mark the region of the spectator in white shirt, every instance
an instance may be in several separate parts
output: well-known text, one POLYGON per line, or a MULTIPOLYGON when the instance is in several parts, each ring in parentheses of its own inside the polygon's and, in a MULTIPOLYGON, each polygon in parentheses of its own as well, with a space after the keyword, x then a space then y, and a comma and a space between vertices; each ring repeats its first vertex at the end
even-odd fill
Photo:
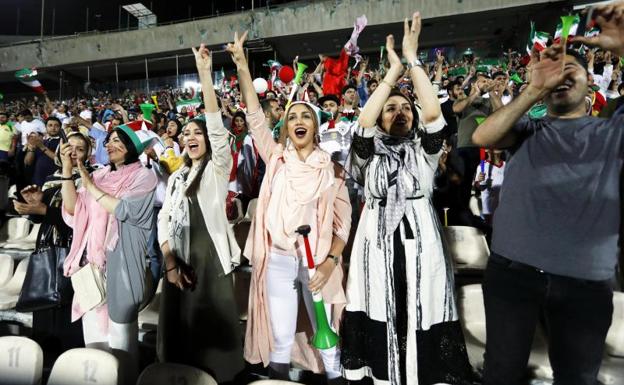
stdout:
POLYGON ((40 133, 43 135, 46 133, 46 128, 44 124, 41 120, 35 119, 34 120, 32 112, 28 109, 24 109, 20 114, 23 119, 16 127, 17 131, 21 134, 21 143, 22 147, 25 147, 27 143, 28 137, 30 134, 35 132, 40 133))

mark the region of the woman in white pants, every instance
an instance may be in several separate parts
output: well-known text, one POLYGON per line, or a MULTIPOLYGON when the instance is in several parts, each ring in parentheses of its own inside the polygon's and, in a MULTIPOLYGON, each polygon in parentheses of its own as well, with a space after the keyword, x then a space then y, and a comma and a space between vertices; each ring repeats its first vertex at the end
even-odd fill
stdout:
MULTIPOLYGON (((259 154, 267 166, 244 254, 251 262, 253 270, 251 282, 245 351, 245 359, 252 363, 264 363, 273 378, 287 379, 295 337, 298 304, 297 287, 309 299, 310 293, 320 291, 325 303, 333 306, 333 310, 341 310, 346 302, 342 285, 342 269, 339 259, 349 234, 351 209, 342 169, 334 165, 329 155, 318 147, 316 139, 320 120, 320 110, 307 102, 293 102, 287 110, 280 145, 274 142, 255 92, 243 48, 246 33, 239 39, 235 35, 235 42, 227 47, 237 67, 240 87, 246 105, 248 125, 259 154), (302 262, 306 257, 301 237, 295 232, 300 225, 310 225, 311 231, 309 235, 312 252, 317 269, 316 274, 308 281, 302 262)), ((323 362, 328 379, 341 378, 337 348, 322 353, 323 362)), ((321 371, 317 362, 307 362, 309 369, 321 371)), ((328 317, 336 326, 338 317, 328 317)), ((312 325, 314 317, 309 313, 312 325)), ((305 357, 315 357, 311 353, 305 357)))
POLYGON ((90 269, 91 265, 106 275, 106 302, 97 304, 86 301, 93 293, 83 293, 76 288, 72 308, 72 323, 82 318, 84 339, 87 347, 109 350, 119 358, 122 378, 121 384, 135 384, 138 367, 138 329, 137 320, 139 307, 143 299, 145 288, 147 243, 152 224, 154 197, 157 180, 155 174, 140 164, 139 157, 151 140, 139 132, 135 133, 130 127, 124 125, 116 128, 108 135, 106 147, 111 164, 90 175, 82 164, 77 163, 83 185, 76 190, 71 173, 73 152, 68 144, 61 145, 61 157, 63 165, 63 184, 61 189, 63 201, 62 213, 64 221, 73 229, 73 238, 70 251, 64 262, 64 274, 70 277, 82 269, 90 269))

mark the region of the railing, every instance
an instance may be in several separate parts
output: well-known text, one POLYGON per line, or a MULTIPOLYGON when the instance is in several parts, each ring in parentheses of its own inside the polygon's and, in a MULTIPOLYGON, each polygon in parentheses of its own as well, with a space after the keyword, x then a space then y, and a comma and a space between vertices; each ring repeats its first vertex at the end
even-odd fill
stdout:
MULTIPOLYGON (((246 12, 269 11, 286 7, 310 5, 310 1, 300 0, 287 1, 285 3, 274 5, 269 1, 265 0, 252 0, 252 5, 258 1, 261 5, 247 10, 218 13, 204 16, 158 23, 145 29, 201 20, 210 19, 223 16, 245 13, 246 12)), ((126 26, 128 27, 101 31, 97 30, 93 30, 81 32, 76 32, 72 35, 43 36, 43 39, 39 38, 8 43, 0 44, 0 48, 7 47, 16 46, 53 40, 60 40, 75 37, 124 32, 138 30, 138 26, 126 26)), ((338 3, 338 0, 331 0, 338 3)))

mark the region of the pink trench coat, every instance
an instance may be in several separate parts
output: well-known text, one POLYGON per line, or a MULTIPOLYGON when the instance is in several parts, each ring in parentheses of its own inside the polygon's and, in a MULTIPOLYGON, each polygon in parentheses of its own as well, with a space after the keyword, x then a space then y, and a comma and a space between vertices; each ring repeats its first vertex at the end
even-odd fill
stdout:
MULTIPOLYGON (((263 363, 266 367, 269 363, 269 356, 273 343, 265 281, 265 275, 269 260, 268 256, 270 249, 268 234, 264 225, 270 197, 271 184, 277 171, 283 164, 283 145, 275 143, 265 121, 264 115, 261 109, 246 115, 250 131, 255 141, 260 155, 267 166, 259 197, 255 215, 251 225, 244 252, 253 267, 249 294, 248 315, 245 343, 245 359, 252 364, 263 363)), ((329 252, 333 236, 337 236, 347 243, 351 223, 351 207, 342 168, 335 166, 335 183, 321 195, 317 209, 317 227, 319 232, 315 258, 317 264, 323 261, 329 252)), ((334 270, 327 283, 321 291, 322 296, 326 304, 332 304, 332 315, 333 325, 337 331, 341 315, 346 303, 346 299, 343 283, 344 272, 340 263, 334 270)), ((307 336, 303 333, 297 333, 291 360, 317 373, 322 370, 322 361, 318 352, 309 345, 308 341, 311 336, 307 336)))

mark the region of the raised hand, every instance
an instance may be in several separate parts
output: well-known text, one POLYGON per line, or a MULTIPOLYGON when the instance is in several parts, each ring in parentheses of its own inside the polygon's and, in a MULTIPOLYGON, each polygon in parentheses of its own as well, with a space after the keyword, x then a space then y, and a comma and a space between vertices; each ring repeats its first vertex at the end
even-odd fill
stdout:
POLYGON ((80 174, 81 180, 82 185, 88 190, 89 186, 93 184, 93 181, 90 174, 89 173, 82 162, 78 161, 77 164, 78 170, 80 174))
POLYGON ((73 150, 71 145, 68 143, 61 142, 60 147, 61 162, 63 167, 63 170, 68 170, 70 174, 73 167, 71 155, 73 150))
POLYGON ((416 12, 412 15, 411 26, 407 18, 405 18, 404 23, 404 35, 402 43, 402 47, 403 55, 408 62, 411 62, 417 59, 418 41, 421 30, 421 17, 419 12, 416 12))
POLYGON ((192 46, 192 51, 195 57, 196 67, 198 72, 211 74, 212 68, 212 60, 210 52, 204 44, 200 44, 199 50, 192 46))
POLYGON ((235 32, 234 39, 234 43, 228 43, 226 47, 226 51, 229 52, 234 63, 238 66, 246 65, 247 63, 243 46, 248 34, 248 31, 245 31, 239 38, 238 33, 239 32, 235 32))
POLYGON ((394 49, 394 45, 395 43, 393 35, 388 35, 386 38, 386 49, 388 62, 390 65, 390 69, 393 69, 402 73, 403 67, 401 60, 394 49))
POLYGON ((597 26, 601 28, 601 33, 596 36, 590 37, 580 36, 574 37, 573 41, 590 46, 597 46, 603 49, 614 52, 617 56, 624 56, 624 0, 614 2, 593 8, 593 13, 597 26))
POLYGON ((546 93, 555 88, 563 82, 566 76, 575 70, 574 68, 564 69, 565 47, 559 44, 555 44, 541 52, 540 60, 531 66, 531 78, 529 86, 535 89, 541 93, 546 93))
POLYGON ((445 58, 440 50, 437 50, 436 53, 436 65, 438 66, 442 66, 444 63, 445 58))

